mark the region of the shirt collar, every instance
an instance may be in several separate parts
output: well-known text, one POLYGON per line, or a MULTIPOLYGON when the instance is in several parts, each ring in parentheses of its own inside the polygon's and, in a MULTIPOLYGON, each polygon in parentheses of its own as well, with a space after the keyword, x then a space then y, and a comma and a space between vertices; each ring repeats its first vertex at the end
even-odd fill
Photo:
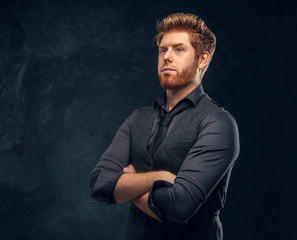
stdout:
MULTIPOLYGON (((189 101, 196 107, 200 99, 205 93, 203 89, 202 84, 201 84, 191 92, 181 100, 179 102, 187 100, 189 101)), ((158 108, 160 106, 166 109, 166 91, 164 90, 159 97, 158 96, 154 102, 154 108, 158 108)))

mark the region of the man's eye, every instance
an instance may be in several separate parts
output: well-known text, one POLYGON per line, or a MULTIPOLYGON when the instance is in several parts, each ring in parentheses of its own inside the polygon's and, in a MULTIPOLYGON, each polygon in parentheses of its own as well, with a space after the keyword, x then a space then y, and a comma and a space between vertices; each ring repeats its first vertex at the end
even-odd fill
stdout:
POLYGON ((162 49, 161 52, 164 53, 166 52, 166 49, 162 49))
POLYGON ((184 49, 181 48, 177 48, 177 51, 180 52, 184 49))

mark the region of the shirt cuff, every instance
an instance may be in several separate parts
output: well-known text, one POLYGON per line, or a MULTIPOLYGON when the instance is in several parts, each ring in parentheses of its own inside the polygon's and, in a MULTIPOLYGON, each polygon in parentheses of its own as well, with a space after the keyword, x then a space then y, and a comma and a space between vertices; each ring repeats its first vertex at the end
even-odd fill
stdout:
POLYGON ((159 190, 161 190, 161 188, 170 188, 174 185, 166 181, 160 180, 154 182, 151 189, 149 193, 148 200, 147 204, 150 209, 158 218, 164 222, 168 222, 164 216, 162 214, 157 206, 157 202, 158 202, 155 198, 155 192, 159 190))
POLYGON ((119 179, 124 173, 125 172, 118 172, 110 170, 105 169, 104 171, 99 172, 99 174, 93 187, 91 193, 90 201, 94 203, 105 204, 115 204, 116 202, 114 198, 114 189, 119 179))

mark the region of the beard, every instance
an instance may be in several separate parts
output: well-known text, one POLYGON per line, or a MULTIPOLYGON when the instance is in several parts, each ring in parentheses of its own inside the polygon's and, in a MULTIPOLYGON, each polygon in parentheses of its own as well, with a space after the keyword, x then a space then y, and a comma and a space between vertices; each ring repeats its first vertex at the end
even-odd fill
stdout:
POLYGON ((177 70, 176 74, 173 76, 162 76, 159 72, 158 75, 161 87, 164 89, 174 89, 181 88, 186 86, 193 81, 196 75, 197 71, 197 66, 198 60, 195 59, 194 63, 190 66, 182 70, 182 72, 180 72, 177 70))

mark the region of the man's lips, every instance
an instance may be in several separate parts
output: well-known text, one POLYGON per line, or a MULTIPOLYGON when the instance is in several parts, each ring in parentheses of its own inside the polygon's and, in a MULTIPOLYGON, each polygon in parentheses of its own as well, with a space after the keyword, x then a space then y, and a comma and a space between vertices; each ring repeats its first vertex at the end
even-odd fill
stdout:
POLYGON ((161 70, 162 73, 169 73, 177 70, 175 70, 175 69, 167 67, 163 68, 161 70))

